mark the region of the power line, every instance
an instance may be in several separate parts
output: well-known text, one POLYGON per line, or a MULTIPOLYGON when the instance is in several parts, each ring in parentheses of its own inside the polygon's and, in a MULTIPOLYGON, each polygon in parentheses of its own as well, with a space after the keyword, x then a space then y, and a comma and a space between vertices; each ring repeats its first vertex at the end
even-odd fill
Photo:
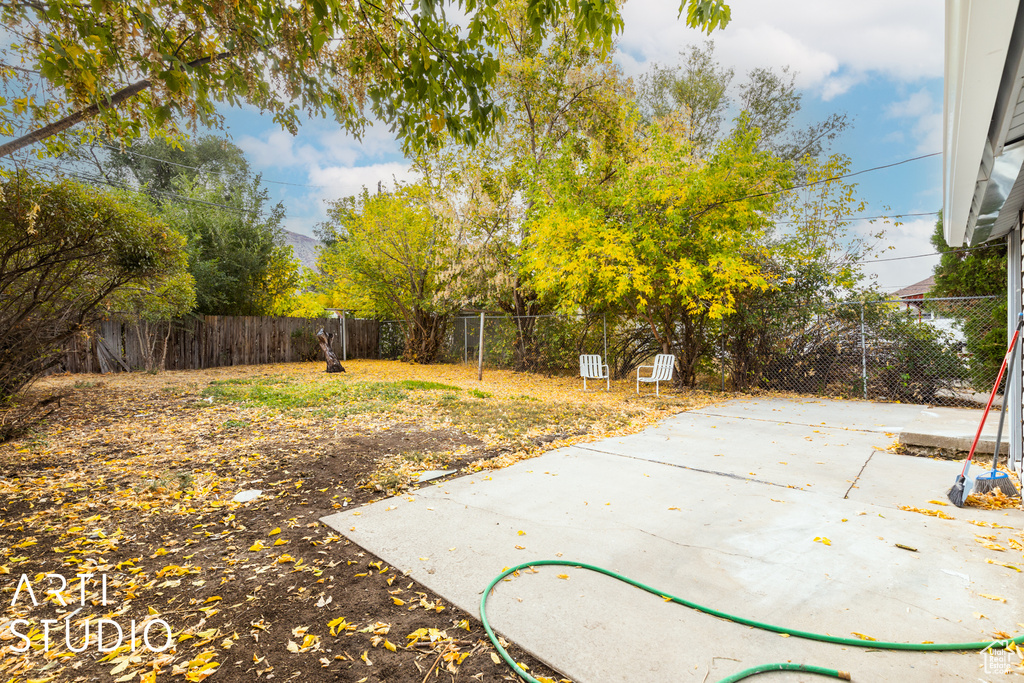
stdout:
POLYGON ((906 159, 888 164, 873 167, 850 173, 826 178, 808 183, 782 188, 721 201, 716 204, 712 204, 710 208, 754 198, 764 197, 814 186, 871 172, 890 168, 915 161, 941 155, 942 151, 906 159))
MULTIPOLYGON (((123 150, 109 145, 100 145, 103 147, 110 150, 116 151, 151 160, 161 163, 200 172, 210 173, 204 169, 154 157, 143 154, 127 148, 123 150)), ((262 182, 288 186, 309 188, 314 189, 326 189, 325 186, 301 184, 282 181, 270 180, 261 177, 262 182)))
POLYGON ((62 169, 55 165, 32 160, 27 161, 33 165, 55 175, 65 175, 91 183, 105 185, 133 193, 142 196, 149 194, 154 194, 188 203, 226 210, 245 215, 252 215, 263 218, 263 212, 253 209, 247 209, 193 198, 169 192, 152 189, 143 191, 122 183, 116 183, 96 175, 62 169))
MULTIPOLYGON (((938 215, 941 211, 934 211, 930 212, 906 213, 888 215, 870 216, 836 216, 835 218, 848 221, 870 220, 890 219, 923 216, 938 215)), ((776 221, 775 224, 797 224, 805 222, 800 220, 790 220, 786 221, 776 221)))
MULTIPOLYGON (((948 252, 937 252, 939 251, 925 254, 911 255, 907 256, 882 259, 871 259, 858 261, 855 263, 861 263, 866 264, 905 260, 919 258, 941 255, 948 252)), ((998 243, 996 244, 987 244, 974 247, 960 248, 953 251, 959 252, 966 252, 989 248, 999 246, 1006 246, 998 243)))

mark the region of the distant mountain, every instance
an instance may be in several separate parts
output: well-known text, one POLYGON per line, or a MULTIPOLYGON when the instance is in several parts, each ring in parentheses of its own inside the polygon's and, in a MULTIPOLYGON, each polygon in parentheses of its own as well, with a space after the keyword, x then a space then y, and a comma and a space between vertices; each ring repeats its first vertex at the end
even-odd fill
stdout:
POLYGON ((316 271, 317 249, 321 244, 318 240, 301 234, 284 230, 286 244, 291 245, 294 253, 302 265, 312 270, 316 271))

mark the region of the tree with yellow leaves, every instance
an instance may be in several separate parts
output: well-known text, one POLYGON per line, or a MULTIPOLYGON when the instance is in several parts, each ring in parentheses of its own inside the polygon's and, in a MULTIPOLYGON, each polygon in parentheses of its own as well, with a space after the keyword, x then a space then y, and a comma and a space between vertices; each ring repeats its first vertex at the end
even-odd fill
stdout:
POLYGON ((441 349, 452 315, 458 311, 461 302, 445 286, 446 274, 459 258, 460 239, 450 233, 450 223, 438 219, 431 207, 430 193, 422 184, 402 185, 394 191, 370 194, 365 188, 360 195, 335 201, 328 209, 329 221, 320 227, 319 234, 324 244, 318 264, 327 289, 334 300, 343 302, 344 308, 380 316, 401 318, 405 330, 403 361, 433 363, 441 349))
POLYGON ((645 321, 664 352, 676 354, 679 377, 686 385, 694 384, 698 361, 707 350, 706 326, 733 312, 738 293, 768 286, 756 260, 757 240, 764 232, 779 201, 778 191, 791 178, 792 166, 767 151, 758 151, 759 131, 741 117, 731 135, 721 140, 710 154, 699 160, 692 152, 678 118, 656 119, 637 142, 631 158, 595 159, 596 164, 612 172, 580 174, 570 165, 563 170, 558 192, 535 221, 525 265, 539 291, 556 294, 566 312, 597 303, 614 306, 645 321))

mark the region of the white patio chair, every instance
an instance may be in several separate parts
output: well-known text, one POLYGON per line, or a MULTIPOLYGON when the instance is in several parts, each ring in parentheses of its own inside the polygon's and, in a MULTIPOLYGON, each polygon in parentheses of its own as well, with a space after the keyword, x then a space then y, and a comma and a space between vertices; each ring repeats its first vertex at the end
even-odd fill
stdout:
POLYGON ((660 396, 660 381, 670 381, 673 375, 675 362, 675 356, 670 354, 659 354, 655 356, 654 365, 646 366, 641 366, 637 368, 637 379, 636 390, 639 395, 640 382, 648 383, 653 382, 656 384, 656 395, 660 396), (650 376, 641 376, 641 370, 648 368, 652 370, 650 376))
POLYGON ((584 381, 584 390, 586 390, 586 383, 587 379, 606 379, 606 390, 610 390, 610 377, 608 365, 602 363, 602 359, 600 355, 580 355, 580 374, 584 381))

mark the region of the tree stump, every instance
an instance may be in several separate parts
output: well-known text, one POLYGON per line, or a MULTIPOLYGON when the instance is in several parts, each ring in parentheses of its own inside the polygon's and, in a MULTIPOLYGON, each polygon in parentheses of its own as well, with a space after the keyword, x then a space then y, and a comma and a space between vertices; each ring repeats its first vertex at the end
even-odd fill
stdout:
POLYGON ((329 333, 325 334, 324 329, 320 328, 317 333, 316 336, 325 356, 327 365, 326 370, 327 373, 345 372, 345 370, 330 346, 334 335, 333 333, 329 333))

